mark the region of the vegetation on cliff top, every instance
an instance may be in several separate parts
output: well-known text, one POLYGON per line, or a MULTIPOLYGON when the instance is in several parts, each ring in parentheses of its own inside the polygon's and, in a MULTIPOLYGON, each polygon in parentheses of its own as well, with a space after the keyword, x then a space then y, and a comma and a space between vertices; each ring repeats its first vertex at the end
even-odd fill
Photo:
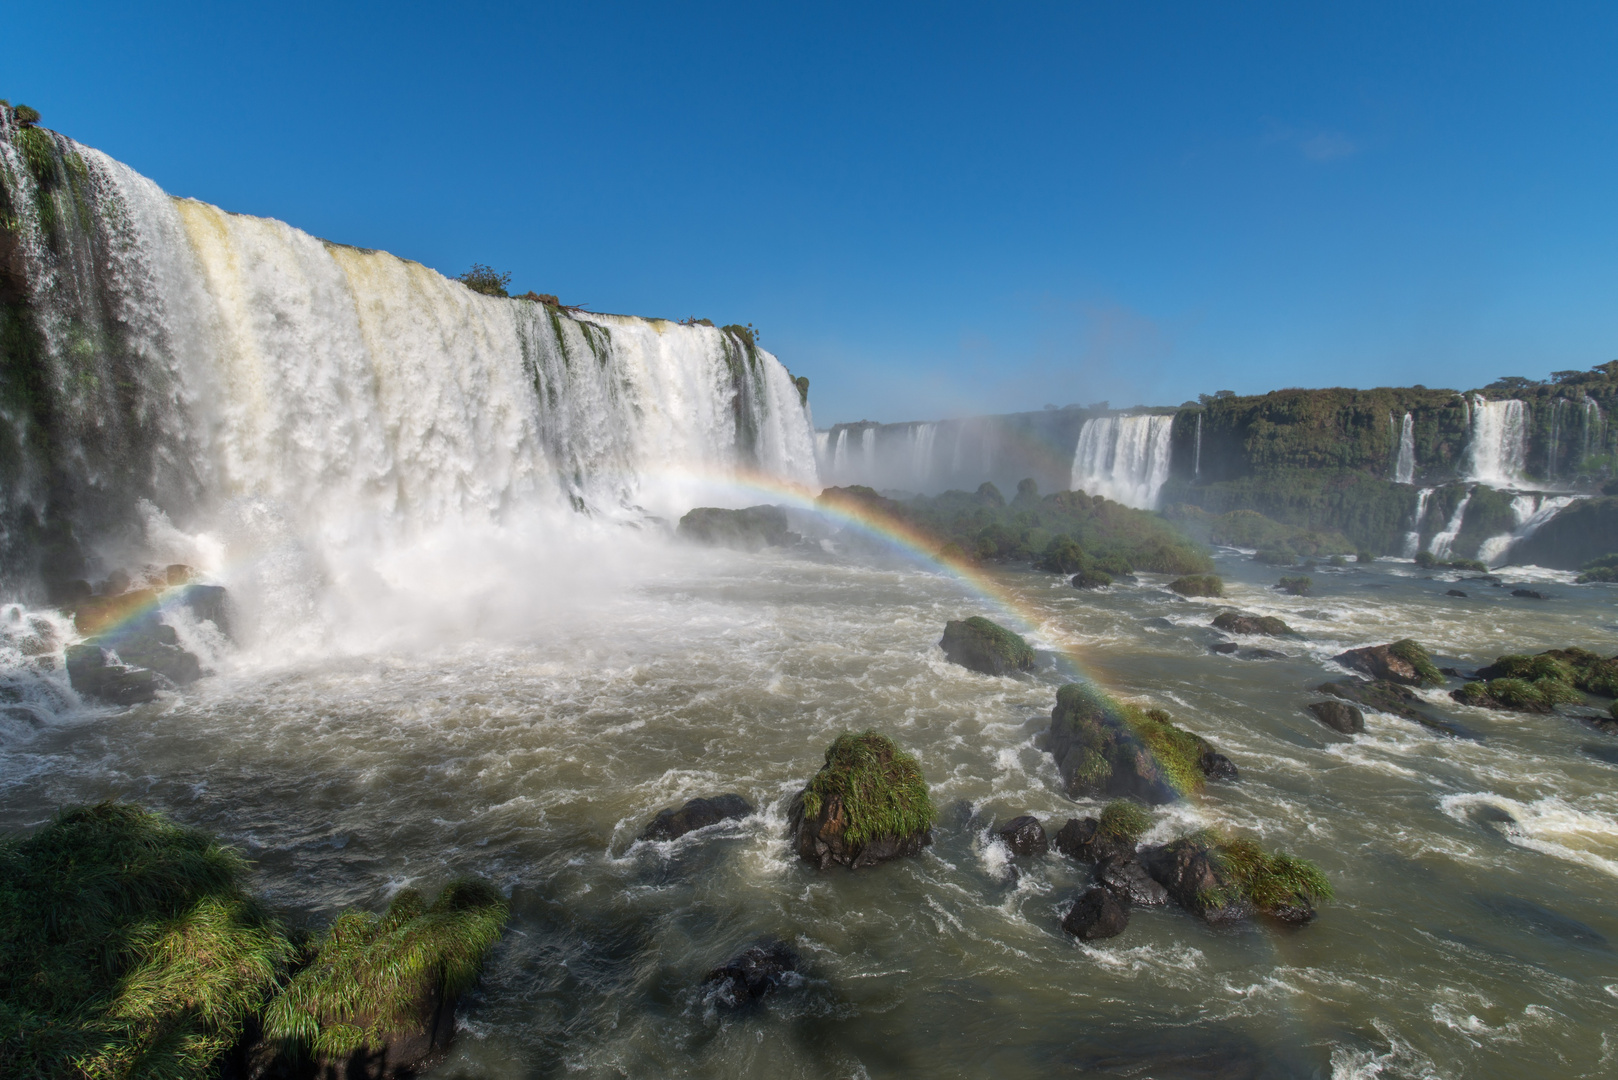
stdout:
POLYGON ((474 263, 471 268, 456 279, 474 291, 485 295, 503 298, 509 295, 507 290, 512 276, 509 272, 501 272, 484 264, 474 263))
POLYGON ((921 770, 914 756, 901 750, 890 738, 872 730, 862 734, 842 733, 826 751, 824 763, 802 794, 805 817, 817 818, 828 801, 836 798, 842 805, 845 821, 843 837, 849 845, 861 845, 882 837, 907 837, 930 828, 936 817, 921 770))

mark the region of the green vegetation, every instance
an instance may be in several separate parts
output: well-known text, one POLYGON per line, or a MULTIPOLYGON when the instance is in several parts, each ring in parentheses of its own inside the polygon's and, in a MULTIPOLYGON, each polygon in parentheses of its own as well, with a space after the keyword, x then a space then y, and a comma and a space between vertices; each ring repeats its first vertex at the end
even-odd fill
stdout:
POLYGON ((802 797, 806 818, 817 818, 828 799, 839 799, 845 816, 844 840, 855 846, 883 837, 905 838, 930 828, 936 817, 919 764, 913 756, 900 750, 891 739, 872 730, 858 735, 850 733, 841 734, 826 751, 824 765, 811 780, 802 797))
POLYGON ((1298 576, 1282 576, 1278 581, 1277 588, 1291 595, 1298 596, 1308 595, 1313 585, 1312 579, 1306 575, 1298 576))
POLYGON ((1175 794, 1183 795, 1202 790, 1206 781, 1200 762, 1213 749, 1204 739, 1175 725, 1166 711, 1111 701, 1094 684, 1075 682, 1060 686, 1053 718, 1051 748, 1074 793, 1106 791, 1122 763, 1126 768, 1136 767, 1135 748, 1143 745, 1149 752, 1151 766, 1175 794))
POLYGON ((1495 678, 1486 682, 1471 682, 1451 693, 1451 697, 1462 704, 1513 711, 1544 713, 1551 711, 1556 704, 1575 703, 1582 699, 1567 683, 1551 678, 1542 678, 1531 682, 1522 678, 1495 678))
POLYGON ((1618 657, 1604 658, 1598 654, 1579 648, 1547 650, 1535 656, 1519 655, 1505 655, 1477 673, 1485 679, 1509 678, 1536 682, 1547 678, 1585 692, 1607 697, 1618 697, 1618 657))
POLYGON ((1348 565, 1347 560, 1343 555, 1337 554, 1330 557, 1327 564, 1335 568, 1342 568, 1348 565))
POLYGON ((798 376, 793 381, 800 395, 800 403, 806 406, 808 397, 810 382, 807 376, 798 376))
POLYGON ((1071 583, 1074 587, 1084 589, 1096 589, 1111 586, 1114 580, 1110 574, 1097 569, 1081 570, 1072 576, 1071 583))
POLYGON ((1170 508, 1165 514, 1183 525, 1195 536, 1218 545, 1285 554, 1287 560, 1280 565, 1289 565, 1300 556, 1319 557, 1353 552, 1355 546, 1341 533, 1279 523, 1252 509, 1238 509, 1219 515, 1212 514, 1196 506, 1181 504, 1170 508))
POLYGON ((1361 549, 1356 552, 1356 562, 1362 564, 1374 563, 1375 559, 1373 553, 1365 549, 1361 549))
POLYGON ((1136 802, 1128 799, 1115 799, 1107 804, 1100 814, 1098 832, 1103 835, 1132 844, 1138 843, 1151 826, 1151 815, 1136 802))
POLYGON ((42 188, 50 189, 55 179, 55 146, 46 130, 33 127, 25 127, 17 132, 13 142, 21 152, 28 170, 42 188))
POLYGON ((0 1074, 21 1076, 199 1078, 212 1075, 217 1058, 239 1038, 247 1018, 257 1012, 295 956, 287 936, 245 891, 246 865, 238 855, 204 835, 127 804, 66 808, 35 834, 0 845, 0 1074))
POLYGON ((733 335, 744 343, 749 353, 757 349, 757 343, 761 338, 761 333, 749 323, 744 326, 739 324, 730 324, 721 328, 722 333, 733 335))
POLYGON ((353 910, 340 915, 317 945, 311 960, 271 1003, 264 1016, 264 1034, 303 1055, 338 1059, 361 1049, 380 1050, 394 1037, 421 1027, 424 1004, 451 1000, 475 984, 487 953, 499 939, 510 910, 504 899, 491 885, 474 879, 450 883, 430 907, 414 889, 401 890, 383 916, 353 910))
POLYGON ((1227 610, 1216 615, 1211 625, 1215 628, 1228 633, 1259 633, 1271 636, 1293 636, 1297 632, 1281 619, 1273 616, 1250 616, 1227 610))
POLYGON ((1412 639, 1401 639, 1388 645, 1388 653, 1410 664, 1424 685, 1442 685, 1445 681, 1443 675, 1433 663, 1429 654, 1422 645, 1412 639))
POLYGON ((1585 564, 1576 582, 1581 584, 1588 583, 1609 583, 1618 582, 1618 552, 1591 561, 1585 564))
POLYGON ((13 118, 19 126, 25 128, 31 127, 40 121, 41 115, 37 110, 24 104, 19 104, 13 108, 13 118))
POLYGON ((1429 551, 1421 551, 1414 557, 1414 561, 1417 566, 1424 569, 1449 569, 1485 573, 1489 571, 1487 565, 1478 560, 1470 559, 1455 559, 1446 561, 1440 560, 1429 551))
POLYGON ((1169 584, 1169 588, 1180 595, 1188 597, 1222 597, 1224 593, 1223 581, 1219 576, 1211 574, 1181 576, 1169 584))
POLYGON ((1035 661, 1035 653, 1022 636, 982 616, 973 616, 962 621, 972 630, 975 636, 1011 667, 1027 670, 1035 661))
POLYGON ((1267 566, 1292 566, 1298 562, 1298 555, 1288 547, 1278 549, 1268 549, 1255 552, 1253 560, 1267 566))
POLYGON ((471 268, 456 279, 474 291, 485 295, 503 298, 509 295, 507 291, 511 277, 510 272, 500 272, 484 264, 474 263, 471 268))
POLYGON ((820 497, 823 502, 856 506, 862 515, 886 518, 932 538, 941 550, 951 545, 970 560, 981 562, 1037 562, 1043 568, 1066 574, 1088 569, 1119 577, 1138 570, 1178 574, 1207 572, 1213 566, 1207 551, 1162 517, 1077 491, 1039 497, 1036 489, 1021 489, 1010 505, 991 482, 972 493, 957 491, 899 501, 885 498, 868 487, 827 488, 820 497))
POLYGON ((1211 849, 1220 869, 1237 891, 1259 911, 1272 914, 1286 907, 1302 904, 1309 905, 1331 899, 1333 893, 1329 882, 1314 863, 1283 852, 1268 853, 1252 838, 1218 839, 1211 849))

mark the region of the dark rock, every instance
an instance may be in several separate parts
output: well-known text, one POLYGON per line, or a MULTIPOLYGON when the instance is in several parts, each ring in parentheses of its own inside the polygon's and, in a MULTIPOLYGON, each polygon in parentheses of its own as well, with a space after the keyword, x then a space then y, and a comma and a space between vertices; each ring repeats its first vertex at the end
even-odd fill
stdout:
POLYGON ((1118 899, 1110 889, 1102 886, 1091 886, 1079 897, 1062 922, 1062 928, 1085 942, 1118 936, 1127 928, 1129 915, 1126 905, 1118 899))
POLYGON ((1451 589, 1446 592, 1446 595, 1450 597, 1467 598, 1468 594, 1463 591, 1456 589, 1451 589))
POLYGON ((800 857, 824 870, 835 863, 854 869, 916 854, 933 841, 930 827, 934 816, 918 763, 884 735, 869 731, 863 735, 843 734, 828 749, 824 766, 790 804, 789 827, 793 846, 800 857), (913 828, 902 836, 879 831, 888 828, 913 828))
POLYGON ((1403 686, 1392 682, 1348 679, 1323 684, 1316 688, 1318 692, 1353 702, 1363 707, 1391 714, 1412 721, 1449 736, 1470 739, 1475 737, 1457 725, 1440 718, 1420 707, 1425 701, 1403 686))
POLYGON ((1437 685, 1442 683, 1442 677, 1432 665, 1424 650, 1413 641, 1403 640, 1389 644, 1352 649, 1332 657, 1334 661, 1368 676, 1372 679, 1410 686, 1437 685))
POLYGON ((94 644, 80 644, 67 647, 66 664, 71 686, 81 695, 118 705, 131 705, 153 700, 159 690, 166 687, 153 671, 112 662, 104 649, 94 644))
POLYGON ((1211 923, 1225 923, 1250 916, 1254 910, 1220 869, 1208 845, 1183 839, 1165 847, 1148 848, 1141 852, 1140 858, 1148 873, 1167 890, 1168 895, 1183 908, 1211 923))
POLYGON ((678 537, 708 545, 751 551, 756 551, 768 546, 792 546, 801 539, 789 530, 787 515, 780 506, 761 505, 742 509, 729 509, 706 507, 695 508, 682 517, 676 530, 678 537))
POLYGON ((1246 660, 1267 660, 1286 659, 1286 654, 1273 650, 1261 648, 1251 648, 1241 650, 1237 657, 1246 660))
POLYGON ((739 794, 730 793, 708 798, 704 797, 694 798, 677 809, 666 809, 658 813, 639 836, 640 840, 659 841, 673 840, 690 832, 728 820, 742 818, 753 814, 754 808, 739 794))
POLYGON ((1150 628, 1171 630, 1175 628, 1175 624, 1170 620, 1161 616, 1153 616, 1142 620, 1142 625, 1150 628))
POLYGON ((1575 570, 1612 552, 1614 536, 1618 536, 1618 498, 1608 497, 1579 500, 1561 511, 1532 534, 1512 548, 1512 561, 1518 565, 1533 565, 1562 570, 1575 570))
POLYGON ((1060 853, 1080 861, 1095 862, 1114 857, 1133 857, 1135 845, 1128 841, 1100 831, 1097 818, 1069 819, 1056 835, 1054 845, 1060 853))
POLYGON ((1224 760, 1205 739, 1174 725, 1167 712, 1114 702, 1089 683, 1070 683, 1059 688, 1047 746, 1056 761, 1068 794, 1075 796, 1131 796, 1149 804, 1169 803, 1187 792, 1180 789, 1197 789, 1216 770, 1220 779, 1228 778, 1224 760))
POLYGON ((1209 780, 1225 782, 1235 782, 1239 780, 1239 774, 1236 765, 1226 756, 1209 748, 1201 754, 1198 763, 1203 775, 1209 780))
POLYGON ((1048 849, 1049 845, 1046 833, 1039 821, 1034 816, 1024 815, 1014 818, 998 830, 998 834, 1014 854, 1022 856, 1044 854, 1048 849))
POLYGON ((1236 653, 1240 647, 1236 642, 1216 642, 1209 646, 1210 651, 1216 654, 1227 655, 1236 653))
POLYGON ((769 994, 796 981, 800 973, 800 957, 784 943, 773 938, 754 945, 709 973, 703 981, 704 990, 712 994, 716 1003, 729 1008, 737 1008, 760 1001, 769 994))
POLYGON ((1165 904, 1170 899, 1166 888, 1152 877, 1136 857, 1131 855, 1126 857, 1113 856, 1101 861, 1097 866, 1095 872, 1096 881, 1109 889, 1117 896, 1134 904, 1152 906, 1165 904))
POLYGON ((1070 583, 1074 588, 1090 590, 1112 586, 1113 582, 1112 576, 1095 568, 1080 571, 1072 576, 1070 583))
POLYGON ((1211 622, 1215 628, 1227 633, 1247 635, 1292 636, 1300 636, 1279 617, 1246 615, 1232 611, 1220 612, 1211 622))
POLYGON ((1524 588, 1512 590, 1511 595, 1517 598, 1526 598, 1540 600, 1545 600, 1549 598, 1547 595, 1538 591, 1524 588))
MULTIPOLYGON (((231 634, 227 608, 227 593, 224 587, 198 584, 185 584, 178 597, 179 603, 186 607, 199 622, 211 622, 228 638, 231 634)), ((175 567, 170 567, 171 581, 175 567)))
POLYGON ((974 616, 965 620, 950 620, 939 643, 950 662, 986 674, 999 676, 1032 669, 1036 655, 1021 636, 983 617, 974 616))
POLYGON ((1312 703, 1305 707, 1324 725, 1337 731, 1347 734, 1364 732, 1364 719, 1362 711, 1357 707, 1339 700, 1331 700, 1312 703))

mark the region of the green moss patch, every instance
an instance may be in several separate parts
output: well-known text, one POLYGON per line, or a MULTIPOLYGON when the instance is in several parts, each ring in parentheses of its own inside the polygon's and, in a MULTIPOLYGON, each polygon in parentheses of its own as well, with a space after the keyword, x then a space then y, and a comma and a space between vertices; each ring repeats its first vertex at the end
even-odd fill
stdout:
POLYGON ((1151 818, 1148 812, 1136 802, 1126 799, 1117 799, 1108 803, 1100 814, 1098 831, 1108 837, 1134 844, 1148 831, 1151 825, 1151 818))
POLYGON ((1170 583, 1169 588, 1180 595, 1188 597, 1221 597, 1225 594, 1222 579, 1214 574, 1184 575, 1170 583))
POLYGON ((1424 685, 1442 685, 1445 680, 1442 674, 1433 662, 1426 649, 1413 639, 1402 639, 1389 644, 1388 653, 1410 664, 1424 685))
POLYGON ((1053 716, 1049 746, 1071 794, 1128 794, 1153 802, 1162 802, 1204 789, 1206 779, 1201 762, 1213 749, 1206 740, 1175 725, 1167 712, 1112 701, 1091 683, 1072 682, 1059 688, 1053 716), (1136 752, 1144 747, 1146 756, 1136 752))
POLYGON ((487 953, 499 939, 510 909, 493 886, 478 880, 461 880, 448 885, 430 907, 416 890, 404 890, 397 895, 383 916, 350 910, 339 917, 319 943, 312 958, 268 1008, 264 1022, 265 1035, 317 1057, 340 1058, 361 1049, 380 1050, 395 1036, 420 1028, 424 1004, 452 999, 475 983, 487 953))
POLYGON ((1558 704, 1575 703, 1581 700, 1580 695, 1564 682, 1549 678, 1534 680, 1507 677, 1470 683, 1452 692, 1451 697, 1462 704, 1508 711, 1548 713, 1558 704))
POLYGON ((1279 579, 1277 588, 1291 595, 1300 596, 1308 595, 1312 589, 1313 583, 1312 579, 1306 575, 1284 576, 1279 579))
POLYGON ((827 749, 823 766, 807 786, 802 797, 805 816, 814 820, 834 796, 841 804, 846 822, 842 838, 851 845, 861 845, 882 837, 907 837, 929 829, 937 817, 916 757, 901 750, 890 738, 872 730, 862 734, 844 733, 827 749))
POLYGON ((1218 841, 1212 849, 1220 868, 1242 895, 1259 911, 1273 914, 1279 909, 1302 902, 1311 905, 1331 899, 1333 893, 1329 882, 1315 864, 1284 852, 1267 853, 1256 841, 1245 838, 1218 841))
POLYGON ((1588 562, 1582 567, 1582 571, 1576 580, 1577 583, 1611 583, 1618 582, 1618 552, 1588 562))

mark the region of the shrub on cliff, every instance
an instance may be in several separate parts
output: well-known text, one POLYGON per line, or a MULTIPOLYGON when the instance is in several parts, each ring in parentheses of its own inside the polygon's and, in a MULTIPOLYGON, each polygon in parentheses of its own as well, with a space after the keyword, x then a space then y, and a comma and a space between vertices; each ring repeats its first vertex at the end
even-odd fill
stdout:
POLYGON ((471 268, 456 279, 474 291, 485 295, 503 298, 508 296, 507 288, 512 275, 508 272, 500 272, 487 265, 474 263, 471 268))
POLYGON ((258 1010, 294 957, 293 947, 282 930, 245 891, 246 863, 202 833, 125 803, 67 808, 34 834, 0 846, 0 1074, 33 1077, 128 1077, 201 1078, 215 1075, 219 1057, 240 1038, 246 1019, 258 1010))
POLYGON ((919 763, 884 734, 871 731, 841 734, 826 751, 823 766, 794 801, 791 814, 796 846, 800 856, 825 868, 834 862, 854 868, 914 853, 930 841, 930 830, 936 816, 919 763))

